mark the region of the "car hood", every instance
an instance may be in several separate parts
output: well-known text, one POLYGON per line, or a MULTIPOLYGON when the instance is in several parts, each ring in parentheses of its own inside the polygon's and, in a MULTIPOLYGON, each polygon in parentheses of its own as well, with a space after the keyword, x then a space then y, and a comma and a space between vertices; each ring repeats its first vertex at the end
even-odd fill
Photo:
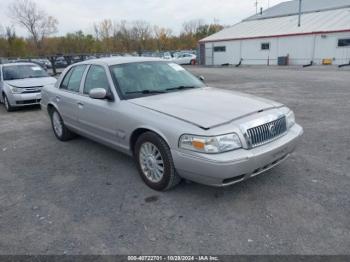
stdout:
POLYGON ((45 77, 41 78, 31 78, 12 80, 7 80, 4 82, 12 86, 20 88, 26 88, 42 86, 56 83, 57 79, 56 79, 52 77, 45 77))
POLYGON ((139 98, 129 100, 129 102, 182 120, 191 123, 204 129, 208 129, 225 124, 229 123, 237 119, 260 111, 284 106, 282 104, 258 97, 233 91, 220 89, 209 87, 204 88, 201 88, 176 92, 139 98))

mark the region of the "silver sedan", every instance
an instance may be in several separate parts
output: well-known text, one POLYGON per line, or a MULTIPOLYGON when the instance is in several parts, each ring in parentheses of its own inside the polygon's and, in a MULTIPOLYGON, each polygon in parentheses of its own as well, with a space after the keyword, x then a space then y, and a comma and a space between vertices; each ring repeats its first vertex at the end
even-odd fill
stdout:
POLYGON ((120 57, 86 61, 69 67, 64 71, 56 84, 44 86, 42 93, 42 105, 49 114, 55 136, 62 141, 66 141, 78 134, 89 138, 121 151, 134 157, 141 177, 145 183, 153 189, 162 191, 170 189, 179 183, 182 178, 213 186, 227 186, 246 180, 262 173, 281 163, 294 151, 299 137, 303 134, 303 129, 295 121, 294 113, 287 107, 279 103, 245 94, 206 86, 201 79, 197 78, 177 64, 163 60, 147 58, 120 57))
POLYGON ((17 108, 32 105, 39 105, 41 98, 41 89, 44 85, 56 83, 56 79, 49 76, 47 72, 42 68, 36 64, 32 63, 12 63, 8 64, 0 65, 0 101, 4 104, 6 111, 11 111, 17 108))

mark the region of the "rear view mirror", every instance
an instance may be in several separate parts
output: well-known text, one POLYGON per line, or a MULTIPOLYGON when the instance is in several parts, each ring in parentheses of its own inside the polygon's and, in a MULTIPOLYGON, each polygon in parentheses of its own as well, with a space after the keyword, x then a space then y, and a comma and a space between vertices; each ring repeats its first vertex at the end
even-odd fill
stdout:
POLYGON ((95 99, 106 99, 107 97, 107 91, 105 89, 101 88, 93 88, 95 89, 91 89, 89 93, 89 97, 95 99))
POLYGON ((197 77, 203 82, 205 81, 205 80, 204 76, 201 75, 197 77))

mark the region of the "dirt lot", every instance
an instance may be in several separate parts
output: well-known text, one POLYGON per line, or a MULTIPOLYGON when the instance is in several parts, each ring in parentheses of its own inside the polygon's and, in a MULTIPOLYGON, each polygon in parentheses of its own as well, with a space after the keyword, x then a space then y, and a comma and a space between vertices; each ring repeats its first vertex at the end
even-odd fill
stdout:
POLYGON ((132 159, 110 149, 83 138, 79 138, 67 143, 61 143, 54 138, 46 113, 34 108, 8 113, 0 105, 0 254, 9 254, 183 254, 350 254, 350 70, 315 68, 310 69, 253 67, 235 68, 209 68, 191 67, 193 73, 205 76, 208 84, 222 88, 238 90, 283 102, 295 110, 298 122, 304 127, 305 133, 295 154, 286 162, 265 174, 246 182, 224 189, 218 189, 192 183, 183 183, 174 190, 166 193, 155 192, 145 186, 139 177, 132 159))

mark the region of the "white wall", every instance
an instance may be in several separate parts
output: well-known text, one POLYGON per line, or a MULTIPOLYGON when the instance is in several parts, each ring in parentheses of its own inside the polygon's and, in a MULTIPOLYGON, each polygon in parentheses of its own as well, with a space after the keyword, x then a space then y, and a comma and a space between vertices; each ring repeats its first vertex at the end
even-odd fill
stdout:
POLYGON ((321 63, 323 58, 330 58, 334 59, 333 63, 336 64, 344 64, 349 62, 350 58, 350 47, 338 47, 338 39, 343 38, 350 38, 350 33, 336 33, 338 34, 333 34, 317 35, 316 40, 315 59, 317 63, 321 63))
POLYGON ((350 33, 333 33, 331 34, 324 34, 282 37, 276 38, 268 38, 245 40, 230 41, 211 43, 206 43, 206 65, 219 65, 228 63, 231 64, 238 64, 241 58, 243 58, 243 64, 258 65, 276 65, 279 56, 286 56, 289 54, 291 65, 301 65, 308 64, 312 59, 315 64, 322 64, 322 60, 328 58, 333 59, 333 64, 337 65, 347 63, 350 61, 350 47, 338 47, 338 38, 350 38, 350 33), (213 52, 213 46, 226 46, 226 52, 213 52), (270 50, 261 50, 261 43, 270 43, 270 50))
POLYGON ((303 36, 285 37, 278 39, 278 56, 287 56, 289 53, 289 63, 292 65, 300 65, 309 64, 313 59, 314 36, 312 35, 303 36))
POLYGON ((238 64, 241 58, 241 54, 240 47, 241 42, 239 41, 232 41, 230 42, 223 42, 215 43, 214 42, 213 47, 218 46, 225 46, 226 48, 226 52, 214 52, 214 64, 219 65, 228 63, 233 64, 238 64))
POLYGON ((277 39, 275 38, 268 38, 264 39, 242 40, 242 52, 243 64, 249 64, 266 65, 271 64, 269 65, 277 64, 277 51, 278 53, 277 46, 277 39), (261 50, 261 44, 263 43, 269 43, 270 45, 270 50, 261 50))

